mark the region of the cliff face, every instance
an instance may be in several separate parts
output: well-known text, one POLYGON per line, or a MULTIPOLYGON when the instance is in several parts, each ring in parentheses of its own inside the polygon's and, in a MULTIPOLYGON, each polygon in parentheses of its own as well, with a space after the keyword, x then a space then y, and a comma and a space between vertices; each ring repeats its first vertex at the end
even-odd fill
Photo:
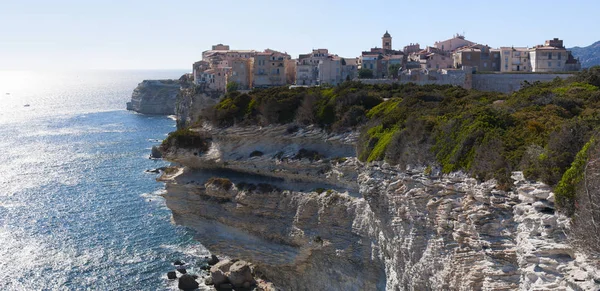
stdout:
POLYGON ((131 101, 127 103, 127 109, 130 110, 145 114, 164 115, 171 115, 175 113, 175 105, 177 96, 180 90, 180 82, 177 80, 143 80, 134 90, 132 94, 131 101))
POLYGON ((204 109, 214 105, 218 103, 221 93, 212 91, 212 92, 203 90, 199 87, 192 84, 192 79, 182 80, 181 85, 181 89, 178 94, 175 108, 175 112, 177 119, 177 128, 179 129, 188 127, 197 122, 200 115, 204 109))
POLYGON ((186 166, 162 176, 167 188, 166 201, 175 221, 198 231, 198 239, 212 252, 252 261, 261 275, 286 290, 595 290, 600 287, 599 261, 580 254, 567 243, 568 219, 555 213, 553 193, 547 185, 525 181, 520 173, 514 173, 515 184, 512 191, 499 190, 493 181, 482 183, 461 174, 439 175, 435 169, 399 169, 383 163, 362 164, 355 157, 356 133, 333 135, 314 128, 272 126, 260 127, 203 128, 210 141, 210 149, 203 152, 193 148, 171 148, 164 153, 166 158, 186 166))

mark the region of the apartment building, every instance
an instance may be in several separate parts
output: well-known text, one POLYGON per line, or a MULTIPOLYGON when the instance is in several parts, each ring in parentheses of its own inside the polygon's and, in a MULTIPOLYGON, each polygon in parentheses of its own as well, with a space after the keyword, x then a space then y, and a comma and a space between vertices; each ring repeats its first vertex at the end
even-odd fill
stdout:
POLYGON ((486 72, 487 71, 500 71, 501 62, 500 57, 500 50, 495 50, 486 45, 477 44, 457 49, 453 54, 454 68, 471 67, 476 71, 486 72))
POLYGON ((525 47, 501 47, 500 50, 501 59, 500 70, 502 72, 532 72, 531 61, 529 53, 530 52, 529 48, 525 47))
POLYGON ((539 45, 533 48, 531 48, 529 53, 531 61, 532 72, 545 72, 568 71, 577 71, 581 69, 581 67, 579 63, 563 45, 563 40, 556 38, 550 40, 546 40, 544 45, 539 45))
POLYGON ((319 71, 318 66, 320 62, 327 59, 330 55, 327 49, 313 49, 312 53, 306 54, 301 54, 298 59, 296 63, 296 85, 300 85, 313 86, 318 85, 319 81, 319 71))
POLYGON ((286 71, 285 67, 291 57, 287 54, 268 49, 263 52, 256 53, 254 57, 252 87, 257 88, 265 88, 287 85, 286 71))

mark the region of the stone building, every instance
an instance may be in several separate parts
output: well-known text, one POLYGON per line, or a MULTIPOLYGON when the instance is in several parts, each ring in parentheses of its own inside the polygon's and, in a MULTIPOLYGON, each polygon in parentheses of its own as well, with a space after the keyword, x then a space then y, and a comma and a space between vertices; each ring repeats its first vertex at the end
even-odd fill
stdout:
POLYGON ((465 39, 464 35, 457 34, 453 36, 455 37, 442 41, 439 41, 434 43, 433 47, 441 50, 445 52, 454 52, 456 49, 473 45, 477 44, 476 43, 469 41, 465 39))
POLYGON ((531 63, 529 53, 529 48, 525 47, 501 47, 500 50, 501 59, 500 70, 502 72, 532 72, 531 63))
POLYGON ((313 86, 318 85, 319 75, 318 65, 322 60, 326 60, 329 56, 329 53, 327 49, 313 49, 312 53, 306 54, 301 54, 298 59, 296 63, 296 85, 300 85, 313 86))
POLYGON ((359 69, 367 69, 373 72, 373 77, 377 79, 380 78, 389 78, 389 64, 396 64, 400 63, 400 66, 403 66, 406 60, 405 53, 402 51, 393 50, 392 43, 392 36, 386 31, 382 38, 382 48, 372 48, 368 51, 363 51, 358 60, 359 69))
POLYGON ((412 43, 408 44, 410 45, 404 46, 403 51, 405 55, 409 55, 409 54, 418 52, 422 50, 420 47, 419 43, 415 43, 415 44, 412 43))
POLYGON ((457 49, 453 54, 454 68, 461 68, 464 66, 472 67, 476 71, 500 71, 500 50, 495 50, 486 45, 477 44, 457 49))
POLYGON ((338 85, 342 83, 347 80, 351 80, 357 77, 358 60, 355 58, 343 58, 336 55, 330 55, 326 60, 321 60, 318 66, 318 81, 319 85, 329 84, 330 85, 338 85))
POLYGON ((440 49, 433 47, 427 47, 425 49, 415 53, 410 54, 408 57, 408 61, 413 67, 416 63, 422 69, 429 70, 433 70, 453 68, 454 66, 454 62, 452 56, 444 51, 440 49))
POLYGON ((251 89, 252 85, 253 78, 252 73, 252 69, 254 60, 251 58, 239 58, 232 61, 231 66, 231 73, 227 77, 227 83, 231 82, 235 82, 238 86, 238 90, 247 90, 251 89))
POLYGON ((530 56, 532 72, 548 72, 571 71, 576 71, 580 70, 580 65, 577 66, 578 62, 573 57, 569 51, 563 46, 563 40, 556 38, 550 40, 546 40, 544 45, 539 45, 533 48, 531 48, 529 54, 530 56))
POLYGON ((282 53, 274 50, 266 49, 264 52, 256 53, 254 57, 252 88, 264 88, 282 86, 287 84, 285 65, 290 58, 289 54, 282 53))
POLYGON ((392 38, 390 34, 389 34, 387 30, 386 31, 382 38, 382 48, 385 50, 392 50, 392 38))

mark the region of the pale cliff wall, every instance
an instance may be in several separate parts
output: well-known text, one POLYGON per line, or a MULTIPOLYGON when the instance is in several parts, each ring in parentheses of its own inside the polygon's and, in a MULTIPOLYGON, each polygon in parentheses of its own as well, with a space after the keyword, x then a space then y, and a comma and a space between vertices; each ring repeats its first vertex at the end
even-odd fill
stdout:
POLYGON ((127 109, 130 110, 145 114, 162 115, 170 115, 175 114, 175 104, 180 88, 180 84, 178 80, 143 80, 134 90, 132 94, 131 101, 127 103, 127 109))
POLYGON ((166 200, 176 222, 197 230, 199 240, 212 252, 252 261, 263 276, 287 290, 598 290, 600 283, 599 261, 579 253, 567 243, 568 219, 555 213, 551 189, 543 184, 524 181, 519 173, 514 173, 515 183, 512 191, 499 190, 493 181, 481 183, 462 174, 442 175, 420 169, 406 170, 379 163, 365 165, 356 160, 354 149, 356 134, 331 135, 314 128, 292 128, 283 126, 220 129, 203 128, 211 137, 209 151, 170 148, 165 157, 187 166, 160 179, 167 182, 166 200), (301 149, 319 152, 319 161, 311 161, 298 155, 301 149), (233 184, 210 181, 212 177, 228 178, 233 184))

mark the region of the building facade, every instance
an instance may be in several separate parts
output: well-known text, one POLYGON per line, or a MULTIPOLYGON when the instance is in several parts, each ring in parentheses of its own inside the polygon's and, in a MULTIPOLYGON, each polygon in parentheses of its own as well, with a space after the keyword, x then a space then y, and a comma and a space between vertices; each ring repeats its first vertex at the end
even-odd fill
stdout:
POLYGON ((548 72, 571 71, 578 71, 582 68, 579 63, 563 45, 563 40, 556 38, 550 40, 546 40, 544 45, 538 45, 530 50, 530 55, 532 72, 548 72))
POLYGON ((261 53, 256 53, 254 59, 252 88, 264 88, 282 86, 287 85, 286 71, 285 67, 290 56, 284 53, 268 49, 261 53))
POLYGON ((319 71, 318 67, 320 62, 327 59, 329 57, 329 53, 327 49, 313 49, 312 53, 306 54, 301 54, 298 59, 296 63, 296 85, 313 86, 318 85, 319 81, 319 71))
POLYGON ((500 71, 500 51, 492 49, 486 45, 481 45, 477 44, 462 48, 457 49, 453 54, 454 68, 471 67, 476 71, 480 71, 484 72, 488 71, 500 71))
POLYGON ((252 73, 253 59, 249 58, 248 59, 244 58, 240 58, 232 61, 231 66, 231 73, 227 77, 227 83, 233 82, 237 84, 239 90, 250 90, 252 86, 252 73))
POLYGON ((525 47, 500 47, 501 63, 500 72, 532 72, 531 63, 529 53, 529 48, 525 47))

